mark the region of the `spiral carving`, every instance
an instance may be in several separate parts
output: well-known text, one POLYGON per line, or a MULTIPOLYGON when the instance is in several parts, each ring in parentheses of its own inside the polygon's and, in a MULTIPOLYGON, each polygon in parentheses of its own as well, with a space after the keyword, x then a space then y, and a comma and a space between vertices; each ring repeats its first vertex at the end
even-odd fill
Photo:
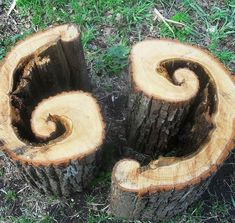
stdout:
POLYGON ((146 40, 135 45, 132 49, 130 57, 130 68, 131 90, 129 101, 129 117, 127 130, 129 143, 135 151, 152 156, 153 160, 146 166, 142 166, 138 161, 130 159, 120 160, 113 169, 112 181, 111 210, 113 214, 131 219, 151 220, 155 221, 171 216, 185 209, 203 193, 217 169, 233 148, 234 142, 234 126, 235 110, 230 107, 235 101, 235 86, 228 72, 220 62, 206 51, 196 47, 169 40, 146 40))
POLYGON ((17 166, 25 178, 33 187, 42 192, 66 196, 74 192, 82 190, 95 176, 99 163, 101 148, 104 138, 104 124, 98 103, 90 93, 86 93, 90 88, 89 78, 87 72, 78 27, 70 25, 62 25, 33 35, 16 45, 7 55, 0 68, 1 80, 0 95, 1 101, 0 134, 3 145, 2 149, 17 166))

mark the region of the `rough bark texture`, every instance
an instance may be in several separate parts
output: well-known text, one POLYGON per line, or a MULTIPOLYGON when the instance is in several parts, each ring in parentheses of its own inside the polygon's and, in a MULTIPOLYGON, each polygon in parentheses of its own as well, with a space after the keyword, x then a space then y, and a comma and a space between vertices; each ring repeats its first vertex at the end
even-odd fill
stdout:
POLYGON ((67 196, 82 189, 88 185, 95 176, 100 166, 101 147, 104 136, 104 125, 98 104, 94 98, 89 93, 81 92, 91 90, 90 80, 87 70, 79 31, 77 26, 70 25, 62 25, 34 34, 18 44, 8 54, 0 68, 1 78, 0 97, 5 99, 1 101, 1 112, 6 114, 0 117, 0 129, 7 129, 0 133, 3 151, 16 165, 23 176, 34 188, 43 193, 61 196, 67 196), (89 136, 81 136, 84 131, 89 136), (93 142, 92 137, 98 137, 93 142), (87 132, 86 128, 93 128, 87 132))
POLYGON ((146 194, 143 196, 137 193, 125 191, 122 187, 121 189, 114 181, 112 185, 111 198, 111 211, 114 215, 126 218, 132 220, 141 220, 145 221, 148 220, 152 222, 159 222, 159 221, 173 216, 185 210, 196 200, 203 194, 207 188, 213 176, 204 181, 196 185, 189 186, 181 190, 168 190, 164 192, 146 194))
POLYGON ((13 161, 13 164, 15 164, 19 171, 27 182, 35 189, 40 192, 44 194, 48 194, 58 196, 68 196, 75 192, 81 192, 91 181, 97 173, 98 169, 100 165, 101 157, 101 152, 100 150, 87 156, 82 159, 76 160, 72 160, 66 165, 55 165, 51 164, 50 166, 37 166, 30 164, 25 164, 18 161, 13 161))
POLYGON ((132 92, 129 98, 129 110, 128 127, 127 131, 128 135, 128 142, 131 147, 142 153, 152 155, 159 155, 168 145, 169 140, 173 137, 177 135, 181 123, 186 116, 188 112, 190 107, 190 103, 179 104, 166 102, 148 97, 141 92, 135 92, 132 88, 132 92))
POLYGON ((133 220, 148 220, 155 222, 175 215, 187 209, 188 206, 198 199, 206 189, 218 169, 234 147, 235 129, 235 112, 231 106, 235 101, 235 86, 230 77, 230 73, 225 69, 221 63, 207 52, 192 46, 168 40, 146 40, 135 45, 132 49, 130 56, 130 84, 129 109, 127 125, 127 138, 131 149, 143 154, 143 162, 139 159, 140 155, 136 155, 132 152, 134 159, 124 159, 119 161, 113 169, 112 176, 111 201, 111 214, 133 220), (149 154, 153 160, 149 161, 149 154))

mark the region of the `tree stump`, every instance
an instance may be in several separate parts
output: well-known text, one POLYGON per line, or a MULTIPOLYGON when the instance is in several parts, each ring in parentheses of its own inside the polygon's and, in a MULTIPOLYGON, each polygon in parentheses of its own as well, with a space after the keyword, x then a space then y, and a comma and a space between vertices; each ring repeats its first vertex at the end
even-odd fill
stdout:
POLYGON ((99 106, 90 93, 86 93, 80 90, 88 91, 90 87, 85 61, 78 28, 72 25, 61 25, 35 34, 24 40, 15 46, 6 57, 0 67, 0 113, 0 136, 3 151, 16 165, 27 181, 35 188, 41 192, 61 196, 67 196, 74 192, 82 190, 94 177, 100 162, 101 147, 104 137, 104 125, 99 106))
POLYGON ((129 100, 128 137, 129 144, 137 151, 146 154, 151 154, 153 160, 146 166, 142 166, 137 161, 130 159, 121 160, 115 165, 112 175, 111 212, 115 215, 131 219, 148 220, 155 222, 161 219, 172 216, 184 210, 206 190, 211 179, 228 155, 234 146, 235 111, 234 107, 235 101, 235 86, 230 74, 219 61, 207 52, 196 47, 169 40, 147 40, 133 46, 130 56, 130 66, 131 92, 129 100))

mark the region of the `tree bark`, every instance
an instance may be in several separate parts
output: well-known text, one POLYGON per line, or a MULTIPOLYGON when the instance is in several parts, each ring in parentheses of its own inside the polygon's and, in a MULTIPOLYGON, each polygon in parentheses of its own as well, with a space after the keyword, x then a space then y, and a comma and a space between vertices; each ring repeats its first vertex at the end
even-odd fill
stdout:
POLYGON ((75 192, 81 192, 93 179, 96 174, 101 161, 101 150, 86 156, 82 159, 78 160, 75 159, 70 161, 67 165, 55 165, 51 164, 50 166, 37 166, 30 164, 25 164, 19 161, 15 161, 14 163, 27 182, 35 189, 40 192, 44 194, 49 194, 57 196, 68 196, 75 192))
POLYGON ((177 135, 180 125, 187 114, 189 110, 191 104, 193 100, 188 103, 182 104, 171 103, 159 100, 155 100, 146 96, 142 93, 137 93, 135 92, 130 95, 129 102, 129 111, 128 126, 128 142, 131 147, 136 148, 137 151, 150 155, 159 155, 167 146, 170 139, 177 135))
POLYGON ((154 222, 174 215, 186 209, 192 203, 198 199, 207 188, 213 176, 234 147, 235 111, 231 106, 235 101, 235 86, 230 74, 218 60, 212 56, 208 52, 192 46, 169 40, 147 40, 135 45, 132 49, 130 56, 130 71, 131 91, 129 101, 129 116, 127 126, 128 143, 138 153, 148 154, 152 156, 152 161, 143 166, 138 162, 132 159, 124 159, 118 162, 113 169, 112 178, 111 201, 111 213, 117 216, 135 220, 149 220, 154 222))
POLYGON ((172 74, 168 74, 166 67, 160 64, 155 68, 158 75, 155 81, 161 82, 161 87, 155 86, 149 81, 148 84, 147 78, 143 76, 141 86, 136 83, 135 68, 132 61, 130 59, 131 92, 129 98, 129 107, 127 131, 128 144, 139 152, 151 155, 158 155, 167 148, 169 141, 178 133, 180 125, 188 113, 189 109, 198 93, 199 87, 199 81, 197 76, 190 70, 186 68, 179 68, 172 74), (158 90, 151 95, 148 88, 150 84, 150 88, 158 87, 158 90), (178 95, 174 96, 174 92, 178 92, 179 88, 181 92, 178 95), (166 92, 171 92, 171 94, 166 94, 166 92), (146 80, 146 84, 142 84, 145 82, 146 80))
POLYGON ((72 25, 62 25, 34 34, 15 46, 6 57, 0 67, 1 79, 0 90, 1 104, 0 127, 0 136, 2 144, 2 149, 6 154, 17 166, 20 172, 33 187, 42 192, 59 196, 67 196, 76 191, 80 191, 89 184, 96 174, 100 164, 101 148, 104 138, 104 124, 98 103, 90 94, 82 91, 90 91, 90 83, 88 75, 78 28, 72 25))
POLYGON ((171 217, 183 211, 196 200, 200 197, 207 188, 213 176, 209 177, 209 178, 198 184, 188 186, 181 190, 168 190, 161 192, 151 193, 147 193, 143 195, 130 191, 126 191, 121 188, 117 182, 113 182, 112 186, 111 197, 111 210, 114 215, 123 217, 127 218, 131 220, 136 220, 136 219, 145 221, 148 220, 153 222, 157 222, 164 219, 171 217))

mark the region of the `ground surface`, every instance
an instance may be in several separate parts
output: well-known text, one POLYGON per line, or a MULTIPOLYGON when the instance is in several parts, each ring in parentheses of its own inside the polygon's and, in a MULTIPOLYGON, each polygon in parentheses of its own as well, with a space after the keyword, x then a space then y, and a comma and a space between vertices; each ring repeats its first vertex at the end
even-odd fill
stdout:
MULTIPOLYGON (((68 22, 81 25, 86 56, 94 88, 93 92, 101 105, 107 123, 108 141, 119 138, 124 141, 124 134, 122 126, 125 116, 127 60, 128 53, 131 45, 136 42, 146 38, 161 37, 175 38, 183 42, 190 42, 208 49, 222 61, 231 71, 235 72, 235 0, 214 1, 198 0, 171 0, 167 1, 139 0, 134 1, 114 0, 67 0, 43 0, 18 0, 15 8, 8 17, 7 12, 11 5, 10 1, 0 0, 0 59, 2 59, 11 46, 28 34, 47 27, 53 24, 59 24, 68 22), (171 29, 155 18, 154 8, 158 9, 164 17, 186 24, 178 26, 169 23, 171 29)), ((42 195, 34 191, 22 180, 17 172, 4 155, 0 154, 0 222, 16 222, 21 223, 42 222, 46 223, 53 222, 85 222, 89 223, 114 222, 129 222, 120 219, 116 219, 108 215, 111 165, 116 160, 110 160, 110 166, 103 166, 104 171, 100 175, 84 193, 76 195, 69 199, 59 199, 42 195)), ((197 202, 184 213, 165 222, 235 222, 235 196, 234 153, 214 179, 210 187, 201 200, 197 202)), ((106 151, 112 151, 117 158, 120 151, 108 143, 106 151)), ((111 154, 106 154, 109 159, 111 154)))

